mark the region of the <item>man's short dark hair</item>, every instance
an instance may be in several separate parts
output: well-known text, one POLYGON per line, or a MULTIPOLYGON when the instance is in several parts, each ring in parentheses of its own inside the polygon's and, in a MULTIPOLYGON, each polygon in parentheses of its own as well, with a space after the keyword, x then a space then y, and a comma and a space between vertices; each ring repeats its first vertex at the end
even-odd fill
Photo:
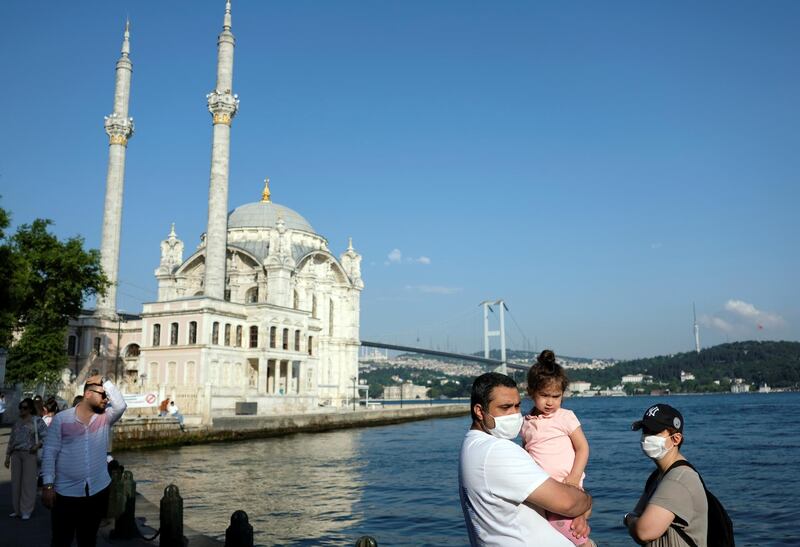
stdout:
POLYGON ((478 376, 473 382, 472 386, 470 408, 473 421, 478 421, 478 417, 475 415, 474 408, 477 403, 486 411, 489 405, 491 392, 495 387, 500 386, 513 388, 517 388, 516 382, 510 377, 500 373, 494 372, 489 372, 478 376))

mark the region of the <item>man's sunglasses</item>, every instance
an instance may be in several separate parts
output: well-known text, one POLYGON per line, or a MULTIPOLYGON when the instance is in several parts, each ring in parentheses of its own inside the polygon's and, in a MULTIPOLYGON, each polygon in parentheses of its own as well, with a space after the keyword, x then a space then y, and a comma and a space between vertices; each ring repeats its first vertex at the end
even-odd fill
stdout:
POLYGON ((102 399, 108 399, 108 396, 106 392, 104 392, 93 390, 87 390, 96 393, 100 395, 102 399))

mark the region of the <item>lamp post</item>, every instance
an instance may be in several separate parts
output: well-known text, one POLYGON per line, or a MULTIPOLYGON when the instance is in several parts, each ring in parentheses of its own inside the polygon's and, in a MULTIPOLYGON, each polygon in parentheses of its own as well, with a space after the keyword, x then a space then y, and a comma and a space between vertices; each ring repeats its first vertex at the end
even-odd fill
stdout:
POLYGON ((120 346, 121 336, 121 322, 123 321, 122 312, 118 311, 117 314, 117 334, 116 347, 115 370, 115 382, 119 384, 120 383, 119 376, 120 346))
POLYGON ((353 411, 357 410, 356 409, 356 393, 357 393, 356 389, 356 385, 357 377, 353 376, 351 379, 353 383, 353 411))

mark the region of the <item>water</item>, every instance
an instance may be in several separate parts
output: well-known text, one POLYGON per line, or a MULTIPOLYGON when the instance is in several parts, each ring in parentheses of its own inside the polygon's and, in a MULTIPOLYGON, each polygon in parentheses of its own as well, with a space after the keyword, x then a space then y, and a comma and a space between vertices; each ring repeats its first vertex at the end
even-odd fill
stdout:
MULTIPOLYGON (((382 546, 465 545, 467 541, 457 491, 457 462, 461 441, 469 425, 468 417, 431 420, 374 428, 306 434, 237 443, 206 445, 119 454, 123 464, 134 472, 139 492, 156 504, 168 482, 177 483, 184 498, 186 525, 211 536, 222 538, 232 512, 240 508, 248 512, 259 545, 352 545, 360 535, 374 535, 382 546)), ((621 524, 622 514, 632 509, 653 466, 638 449, 639 434, 630 431, 630 426, 652 402, 668 402, 683 412, 686 422, 684 454, 699 468, 712 491, 720 498, 733 518, 738 546, 771 546, 800 545, 800 504, 796 502, 800 479, 796 470, 800 445, 800 393, 568 399, 564 405, 576 411, 592 448, 585 485, 594 496, 593 537, 601 545, 633 545, 621 524)))

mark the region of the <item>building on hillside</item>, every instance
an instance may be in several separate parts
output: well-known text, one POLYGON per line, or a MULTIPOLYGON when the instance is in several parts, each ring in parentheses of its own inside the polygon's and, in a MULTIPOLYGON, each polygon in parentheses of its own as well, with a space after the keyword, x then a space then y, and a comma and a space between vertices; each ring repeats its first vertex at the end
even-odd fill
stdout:
POLYGON ((228 1, 218 42, 217 86, 207 97, 213 125, 212 158, 208 206, 208 227, 195 250, 186 253, 173 225, 161 246, 161 258, 155 273, 158 286, 157 301, 145 303, 140 314, 124 314, 116 312, 116 292, 125 156, 134 125, 128 115, 131 70, 129 28, 125 30, 122 55, 117 64, 114 112, 105 119, 109 140, 109 162, 101 253, 103 267, 113 284, 109 293, 98 301, 97 310, 87 311, 70 324, 66 345, 71 365, 63 377, 74 392, 92 368, 117 377, 127 393, 158 392, 159 400, 168 395, 187 414, 197 414, 207 423, 216 415, 233 414, 236 402, 256 402, 258 414, 302 412, 322 407, 346 405, 353 395, 353 383, 358 377, 361 276, 360 257, 351 244, 337 257, 308 221, 294 210, 273 202, 267 178, 260 200, 227 210, 230 133, 240 100, 232 92, 234 40, 228 1))
POLYGON ((652 376, 648 375, 640 374, 632 374, 630 375, 626 375, 622 377, 621 382, 623 384, 627 384, 629 383, 634 384, 650 382, 652 381, 652 376))
POLYGON ((688 381, 692 381, 695 380, 695 376, 693 373, 689 372, 681 371, 680 374, 680 379, 681 383, 688 381))
POLYGON ((574 393, 582 393, 590 390, 591 386, 591 382, 579 381, 573 381, 568 384, 567 390, 574 393))
POLYGON ((424 386, 415 385, 410 382, 405 382, 395 386, 384 386, 383 398, 387 400, 401 400, 424 399, 428 398, 428 387, 424 386))

